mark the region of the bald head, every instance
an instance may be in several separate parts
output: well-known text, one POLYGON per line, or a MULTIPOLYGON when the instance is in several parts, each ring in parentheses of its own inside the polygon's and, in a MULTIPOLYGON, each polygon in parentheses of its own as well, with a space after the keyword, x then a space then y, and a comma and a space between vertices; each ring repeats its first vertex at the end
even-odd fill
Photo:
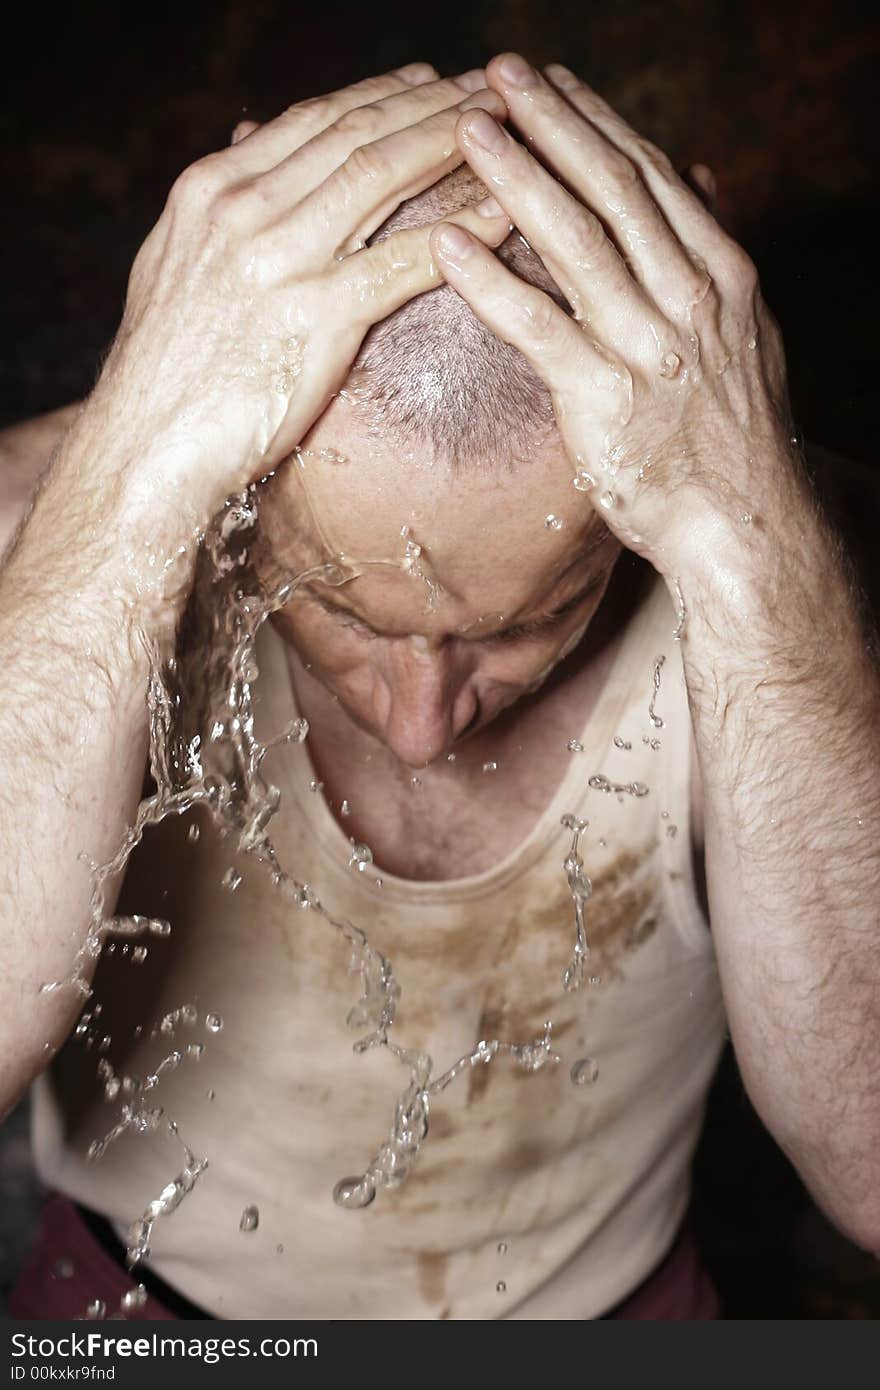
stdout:
MULTIPOLYGON (((546 439, 555 424, 548 391, 519 351, 497 339, 453 289, 444 285, 410 301, 370 331, 353 366, 348 386, 374 428, 408 449, 420 448, 456 468, 508 465, 546 439)), ((456 209, 484 198, 488 191, 466 164, 402 206, 388 219, 372 240, 378 241, 399 230, 435 222, 456 209)), ((519 276, 564 301, 539 257, 515 231, 496 253, 519 276)))

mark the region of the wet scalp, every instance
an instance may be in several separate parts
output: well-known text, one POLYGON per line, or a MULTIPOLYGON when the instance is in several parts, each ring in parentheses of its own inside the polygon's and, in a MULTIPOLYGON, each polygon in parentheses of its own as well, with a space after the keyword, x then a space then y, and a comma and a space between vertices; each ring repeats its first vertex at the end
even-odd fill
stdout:
MULTIPOLYGON (((451 287, 443 285, 413 299, 370 330, 353 367, 349 387, 383 433, 390 432, 405 448, 417 444, 456 467, 510 466, 545 438, 555 425, 549 392, 519 351, 498 339, 451 287)), ((484 198, 488 190, 466 165, 402 205, 372 238, 376 242, 396 231, 436 221, 457 208, 484 198)), ((514 272, 564 302, 542 261, 515 230, 496 252, 514 272)))

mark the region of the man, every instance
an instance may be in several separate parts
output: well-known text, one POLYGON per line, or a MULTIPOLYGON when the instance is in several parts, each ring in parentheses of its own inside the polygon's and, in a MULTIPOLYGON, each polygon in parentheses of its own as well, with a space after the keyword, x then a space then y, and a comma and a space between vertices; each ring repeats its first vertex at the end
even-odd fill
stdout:
POLYGON ((185 172, 134 265, 122 329, 97 387, 64 438, 2 572, 0 743, 4 766, 3 1095, 10 1105, 65 1038, 77 1013, 76 989, 37 990, 88 968, 89 860, 109 864, 134 813, 145 759, 145 642, 169 643, 192 589, 197 537, 229 495, 266 475, 255 564, 267 580, 309 574, 256 643, 262 739, 305 716, 307 742, 270 751, 266 776, 282 790, 271 839, 304 911, 206 818, 164 820, 132 862, 116 912, 172 923, 136 958, 130 942, 108 939, 86 1017, 37 1092, 35 1137, 42 1174, 81 1207, 59 1199, 17 1307, 166 1316, 195 1307, 214 1317, 711 1317, 713 1300, 678 1229, 687 1207, 689 1162, 726 1018, 751 1099, 826 1211, 852 1239, 878 1250, 875 921, 878 880, 878 685, 847 571, 806 483, 790 436, 781 345, 750 264, 670 166, 568 71, 504 55, 464 81, 472 99, 420 66, 301 106, 185 172), (473 183, 445 185, 372 237, 401 202, 432 186, 462 159, 495 197, 472 207, 473 183), (352 1022, 372 1045, 351 1056, 352 955, 365 990, 352 1022), (706 858, 710 937, 692 864, 690 831, 706 858), (514 224, 544 265, 513 243, 493 258, 514 224), (113 1242, 144 1260, 127 1280, 113 1242))

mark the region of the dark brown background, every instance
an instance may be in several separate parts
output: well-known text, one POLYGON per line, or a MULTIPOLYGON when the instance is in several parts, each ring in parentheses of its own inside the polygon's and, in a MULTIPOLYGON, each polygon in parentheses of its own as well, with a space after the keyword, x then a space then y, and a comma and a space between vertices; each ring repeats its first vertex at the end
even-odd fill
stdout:
MULTIPOLYGON (((0 249, 5 294, 0 339, 0 424, 51 408, 87 393, 119 319, 129 264, 182 166, 225 141, 243 112, 262 120, 293 101, 407 61, 427 58, 447 74, 475 65, 505 47, 519 47, 537 62, 560 59, 576 69, 682 165, 699 159, 714 167, 721 185, 721 215, 753 254, 786 336, 796 414, 806 437, 874 465, 877 216, 875 79, 880 42, 874 4, 847 0, 613 0, 589 7, 579 0, 473 0, 460 6, 423 3, 285 4, 278 0, 223 0, 171 8, 95 4, 49 13, 41 6, 9 28, 0 116, 0 157, 5 203, 0 249)), ((880 1312, 880 1266, 836 1236, 811 1205, 789 1166, 753 1117, 729 1054, 712 1095, 709 1124, 699 1157, 696 1209, 700 1238, 733 1317, 873 1318, 880 1312)), ((4 1216, 0 1220, 0 1294, 15 1270, 35 1202, 20 1114, 7 1128, 0 1156, 4 1216)))

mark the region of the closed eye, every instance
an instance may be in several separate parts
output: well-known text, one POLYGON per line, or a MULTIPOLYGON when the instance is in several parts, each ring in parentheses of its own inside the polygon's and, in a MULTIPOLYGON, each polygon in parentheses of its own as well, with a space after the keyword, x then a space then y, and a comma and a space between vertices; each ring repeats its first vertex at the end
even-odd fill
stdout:
MULTIPOLYGON (((508 644, 543 636, 556 630, 568 615, 582 605, 604 579, 601 575, 586 588, 553 612, 530 621, 509 626, 501 631, 476 640, 485 644, 493 643, 508 644)), ((338 622, 365 640, 371 640, 388 635, 379 632, 355 617, 350 611, 329 602, 317 593, 309 592, 307 597, 338 622)))
POLYGON ((577 595, 561 607, 550 614, 534 620, 506 628, 484 639, 486 642, 509 643, 543 636, 556 630, 563 623, 565 618, 583 604, 597 585, 592 583, 589 589, 577 595))

